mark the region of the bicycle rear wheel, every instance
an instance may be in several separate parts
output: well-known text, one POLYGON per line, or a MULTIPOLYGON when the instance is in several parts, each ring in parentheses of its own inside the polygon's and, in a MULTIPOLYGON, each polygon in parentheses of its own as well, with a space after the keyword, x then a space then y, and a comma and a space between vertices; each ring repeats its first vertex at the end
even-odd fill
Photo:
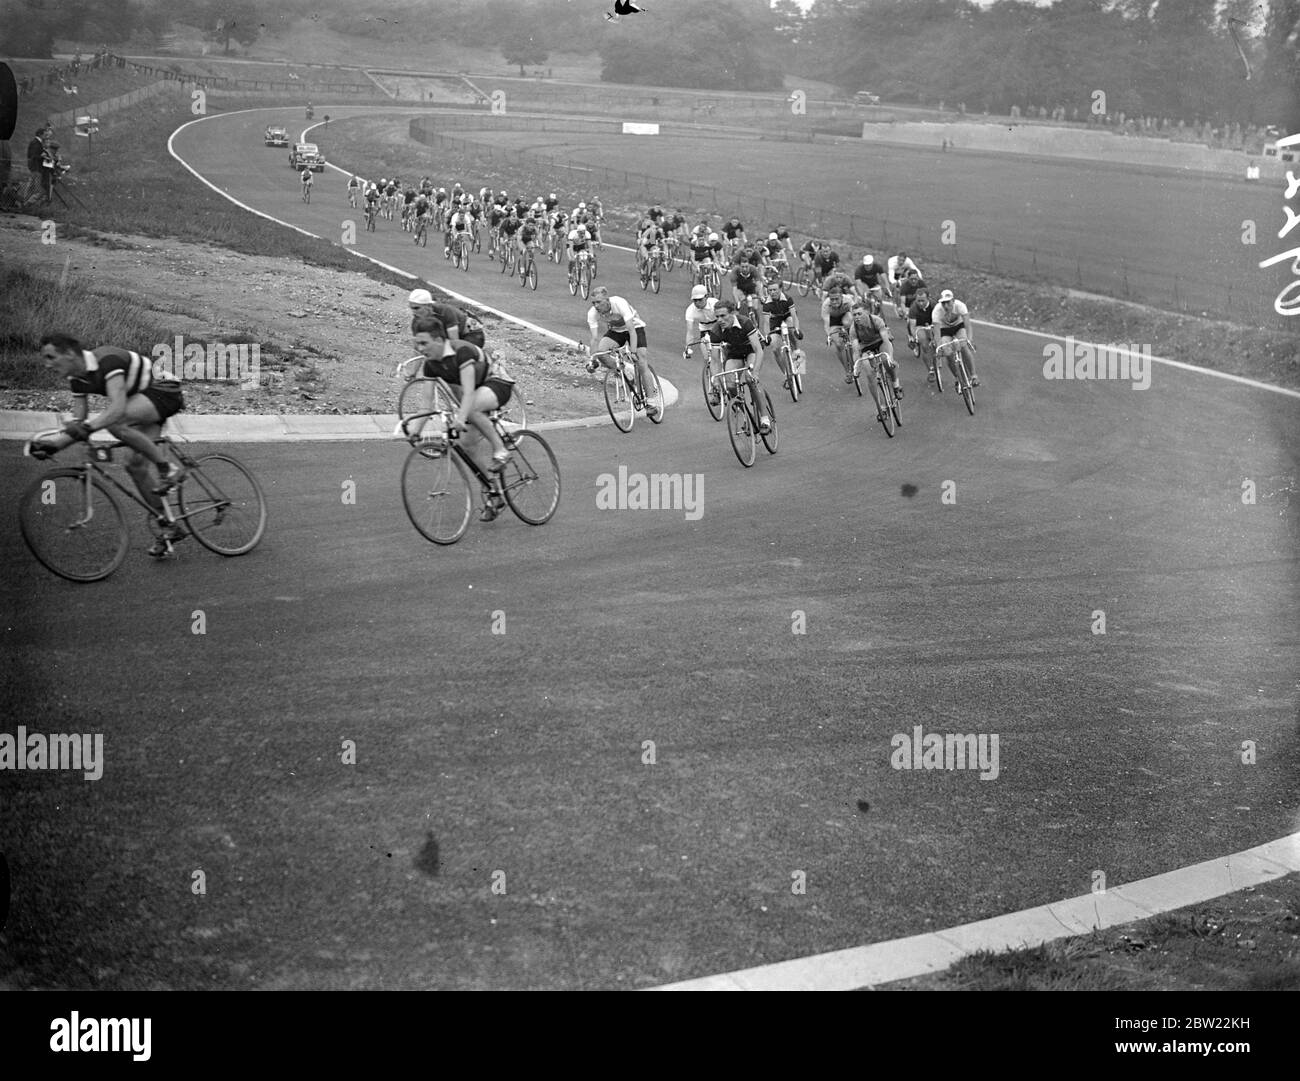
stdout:
POLYGON ((455 452, 449 449, 437 452, 417 447, 410 452, 403 467, 401 480, 403 504, 410 520, 419 533, 432 542, 441 545, 453 544, 463 536, 470 524, 472 509, 472 487, 468 470, 455 452))
POLYGON ((178 486, 177 495, 179 518, 201 545, 220 555, 230 557, 248 553, 258 544, 264 533, 267 515, 264 497, 260 486, 250 471, 235 459, 225 454, 214 454, 197 459, 178 486))
POLYGON ((644 388, 646 392, 644 398, 647 415, 653 424, 661 424, 665 418, 665 405, 662 384, 652 366, 647 363, 646 368, 648 379, 648 385, 644 388), (652 413, 652 409, 658 410, 652 413))
POLYGON ((744 467, 752 467, 756 459, 757 443, 754 424, 740 395, 737 395, 730 403, 727 413, 727 424, 729 436, 736 456, 744 467))
POLYGON ((767 414, 771 422, 769 431, 765 434, 759 428, 759 433, 766 450, 771 454, 776 454, 778 447, 778 433, 776 412, 771 398, 766 388, 762 388, 762 396, 767 408, 767 414))
POLYGON ((616 427, 623 432, 630 432, 633 426, 635 413, 629 386, 621 371, 624 362, 621 356, 615 356, 617 369, 607 369, 604 381, 604 392, 607 409, 616 427))
POLYGON ((111 575, 124 561, 129 541, 129 531, 122 510, 106 486, 97 478, 92 477, 87 499, 84 475, 79 469, 59 469, 35 479, 24 492, 19 502, 19 518, 22 535, 30 551, 47 569, 67 580, 77 582, 98 581, 111 575))
POLYGON ((512 454, 501 474, 501 485, 507 503, 516 516, 527 524, 535 526, 545 524, 553 515, 558 507, 561 491, 560 473, 557 460, 546 441, 539 435, 531 431, 521 430, 512 435, 512 454))

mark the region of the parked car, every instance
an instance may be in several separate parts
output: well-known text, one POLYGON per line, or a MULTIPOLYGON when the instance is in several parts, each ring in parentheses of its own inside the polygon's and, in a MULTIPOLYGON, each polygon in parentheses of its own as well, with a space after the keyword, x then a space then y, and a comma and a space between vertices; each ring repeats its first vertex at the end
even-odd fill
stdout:
POLYGON ((853 99, 855 104, 864 105, 879 105, 881 101, 879 96, 869 91, 862 90, 855 93, 853 99))
POLYGON ((266 146, 279 147, 289 147, 289 137, 286 128, 275 126, 269 126, 266 130, 264 140, 266 146))
POLYGON ((303 167, 309 167, 314 171, 323 171, 326 164, 325 157, 319 150, 316 144, 304 143, 294 144, 289 156, 289 162, 290 166, 300 171, 303 167))

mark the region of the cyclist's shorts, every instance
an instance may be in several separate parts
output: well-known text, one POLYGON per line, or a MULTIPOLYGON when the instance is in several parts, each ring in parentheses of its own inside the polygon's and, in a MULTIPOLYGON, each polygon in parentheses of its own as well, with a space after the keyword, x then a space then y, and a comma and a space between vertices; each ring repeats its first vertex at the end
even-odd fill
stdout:
MULTIPOLYGON (((628 344, 631 336, 627 330, 615 331, 611 329, 606 331, 605 337, 621 346, 628 344)), ((636 348, 642 349, 647 347, 645 327, 638 327, 636 331, 636 348)))
POLYGON ((493 393, 497 400, 497 408, 503 407, 509 400, 513 392, 514 384, 496 379, 489 379, 482 385, 493 393))
POLYGON ((485 349, 485 338, 484 331, 480 328, 467 328, 461 340, 474 345, 481 349, 485 349))
POLYGON ((940 336, 945 338, 954 337, 965 331, 965 324, 963 323, 952 327, 941 325, 938 326, 940 336))
POLYGON ((171 390, 164 387, 151 386, 140 392, 152 402, 161 420, 164 421, 184 409, 184 400, 180 389, 171 390))

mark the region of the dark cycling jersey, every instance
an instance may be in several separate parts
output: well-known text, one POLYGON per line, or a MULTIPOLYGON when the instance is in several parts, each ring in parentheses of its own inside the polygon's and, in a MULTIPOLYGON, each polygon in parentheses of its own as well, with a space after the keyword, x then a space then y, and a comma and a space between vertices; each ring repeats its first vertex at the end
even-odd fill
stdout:
POLYGON ((878 287, 879 279, 886 276, 886 268, 878 262, 870 266, 859 264, 854 274, 854 280, 863 282, 870 288, 878 287))
POLYGON ((912 303, 907 312, 908 318, 914 321, 918 327, 932 326, 932 307, 930 303, 924 303, 917 300, 912 303))
POLYGON ((769 329, 774 334, 783 322, 793 316, 794 302, 792 298, 784 294, 779 294, 763 304, 763 310, 769 315, 769 329))
POLYGON ((735 239, 739 234, 744 232, 744 228, 738 219, 734 218, 728 221, 723 227, 723 232, 728 240, 735 239))
POLYGON ((837 307, 833 299, 828 299, 825 303, 831 326, 843 326, 846 319, 852 314, 852 302, 842 297, 837 307))
POLYGON ((823 253, 818 253, 814 259, 814 264, 818 272, 824 276, 839 264, 839 254, 833 251, 823 253))
POLYGON ((458 345, 452 352, 442 357, 424 360, 423 375, 430 378, 441 378, 454 387, 460 384, 462 367, 473 365, 475 387, 481 387, 490 380, 514 384, 514 380, 495 357, 488 357, 480 348, 468 343, 458 345))
POLYGON ((741 262, 733 271, 731 276, 733 284, 738 291, 746 295, 754 295, 757 289, 758 279, 751 264, 741 262))
POLYGON ((757 331, 752 321, 743 317, 736 317, 735 322, 729 317, 724 323, 721 318, 708 333, 712 341, 724 344, 726 358, 731 359, 742 359, 754 352, 749 338, 757 331))
POLYGON ((517 218, 511 217, 507 217, 501 224, 501 230, 506 236, 513 237, 520 229, 522 224, 517 218))
POLYGON ((538 231, 535 225, 531 222, 527 222, 522 225, 519 231, 521 243, 526 245, 535 241, 538 235, 538 231))

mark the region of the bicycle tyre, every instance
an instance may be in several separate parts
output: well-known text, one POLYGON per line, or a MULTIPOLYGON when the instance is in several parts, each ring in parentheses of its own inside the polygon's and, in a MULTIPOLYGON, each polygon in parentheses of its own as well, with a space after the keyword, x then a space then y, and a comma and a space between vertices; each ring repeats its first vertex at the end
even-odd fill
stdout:
POLYGON ((226 558, 248 553, 260 542, 266 527, 267 513, 264 495, 255 477, 243 464, 227 454, 219 453, 195 459, 190 473, 178 484, 177 499, 182 525, 207 549, 226 558))
POLYGON ((69 581, 84 583, 102 580, 112 574, 125 559, 129 543, 129 531, 122 509, 106 485, 97 476, 91 479, 92 503, 89 523, 73 528, 73 523, 84 507, 82 470, 65 468, 39 476, 28 485, 19 501, 19 518, 21 533, 28 548, 39 562, 56 575, 69 581), (68 486, 58 483, 66 480, 73 481, 68 486))
POLYGON ((895 431, 894 415, 890 407, 890 391, 886 388, 884 379, 879 373, 874 377, 880 401, 878 408, 878 419, 889 437, 893 438, 895 431))
POLYGON ((777 353, 778 367, 782 367, 780 361, 784 358, 784 369, 789 386, 788 388, 793 402, 797 403, 799 399, 800 389, 798 385, 798 377, 793 370, 793 360, 791 350, 783 344, 777 353))
POLYGON ((733 449, 738 459, 744 467, 749 468, 755 463, 757 451, 755 431, 755 425, 740 395, 730 401, 727 413, 727 427, 733 449))
POLYGON ((538 286, 538 273, 534 262, 530 259, 528 267, 528 284, 533 291, 536 291, 538 286))
POLYGON ((766 388, 761 388, 763 396, 771 423, 769 432, 765 434, 759 428, 759 434, 768 453, 773 455, 777 452, 779 437, 776 412, 771 398, 766 388))
POLYGON ((409 438, 406 425, 411 419, 422 416, 429 416, 435 411, 454 413, 458 403, 444 390, 444 386, 439 380, 427 377, 418 376, 407 381, 400 392, 397 406, 400 434, 405 438, 409 438), (432 396, 428 393, 432 390, 432 396))
POLYGON ((647 416, 655 425, 662 424, 665 418, 665 405, 662 384, 657 374, 648 362, 645 369, 653 386, 653 391, 647 391, 644 398, 647 416), (658 409, 657 413, 653 414, 649 411, 653 405, 658 409))
POLYGON ((590 298, 591 284, 591 276, 589 271, 586 267, 579 269, 579 286, 584 300, 590 298))
POLYGON ((549 521, 558 507, 561 495, 561 478, 558 462, 548 443, 537 433, 521 429, 513 434, 512 454, 501 474, 501 486, 507 503, 518 518, 529 525, 540 526, 549 521))
POLYGON ((713 382, 712 375, 717 374, 713 370, 711 351, 706 350, 705 360, 702 369, 702 383, 706 407, 715 421, 722 422, 727 403, 724 391, 724 384, 713 382), (710 393, 717 393, 718 400, 715 405, 710 398, 710 393))
POLYGON ((568 275, 568 286, 571 296, 576 296, 579 286, 577 270, 575 270, 568 275))
POLYGON ((631 390, 621 372, 623 361, 621 355, 615 357, 617 369, 606 369, 604 384, 604 392, 607 409, 616 428, 625 433, 630 432, 634 423, 635 411, 632 401, 631 390))
POLYGON ((657 265, 651 270, 650 283, 653 291, 656 295, 660 292, 661 284, 661 275, 657 265))
POLYGON ((436 456, 416 447, 410 452, 403 466, 401 481, 403 504, 409 519, 418 532, 428 540, 438 545, 450 545, 462 538, 469 526, 473 507, 472 488, 469 472, 457 453, 449 448, 436 456))
POLYGON ((807 297, 811 284, 812 278, 810 270, 805 267, 801 267, 795 276, 795 285, 798 289, 801 296, 807 297))

